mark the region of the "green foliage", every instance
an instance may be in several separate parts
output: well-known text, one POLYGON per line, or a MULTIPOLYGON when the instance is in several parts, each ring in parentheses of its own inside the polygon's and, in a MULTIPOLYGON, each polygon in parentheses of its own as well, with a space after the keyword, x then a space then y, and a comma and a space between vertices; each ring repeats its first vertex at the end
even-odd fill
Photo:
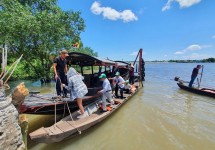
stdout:
MULTIPOLYGON (((57 56, 62 48, 70 49, 72 45, 80 40, 80 33, 84 31, 85 27, 84 21, 81 17, 81 13, 72 11, 63 11, 57 4, 57 0, 1 0, 0 5, 0 45, 6 44, 10 51, 11 56, 14 58, 18 58, 22 54, 24 54, 21 65, 17 70, 17 75, 22 72, 29 72, 29 77, 44 77, 49 78, 50 74, 50 69, 53 63, 53 59, 57 56)), ((82 47, 78 50, 91 55, 97 55, 90 47, 82 48, 82 47)))
POLYGON ((97 57, 98 55, 98 53, 93 51, 94 50, 89 47, 82 47, 80 48, 70 48, 69 51, 70 52, 74 51, 83 53, 88 55, 95 56, 97 57))
POLYGON ((203 59, 203 62, 210 62, 214 63, 215 62, 215 58, 209 58, 207 59, 203 59))

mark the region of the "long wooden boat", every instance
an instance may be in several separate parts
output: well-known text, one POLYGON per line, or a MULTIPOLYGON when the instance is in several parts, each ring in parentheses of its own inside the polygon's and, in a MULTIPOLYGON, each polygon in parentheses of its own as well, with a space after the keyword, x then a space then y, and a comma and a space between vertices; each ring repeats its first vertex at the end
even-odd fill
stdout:
POLYGON ((86 130, 93 126, 102 121, 112 114, 121 107, 125 103, 130 100, 133 95, 138 92, 139 88, 139 83, 135 83, 136 85, 136 89, 134 89, 132 94, 124 94, 125 98, 123 100, 121 99, 115 99, 115 105, 106 112, 101 112, 99 106, 101 102, 101 100, 99 100, 93 103, 86 106, 85 107, 85 111, 89 116, 86 117, 81 119, 77 119, 78 111, 77 111, 66 117, 61 120, 53 125, 49 127, 42 127, 33 132, 29 134, 31 139, 32 140, 37 142, 46 143, 50 143, 59 142, 67 138, 77 134, 80 134, 81 132, 86 130))
POLYGON ((215 98, 215 89, 205 88, 200 88, 190 87, 187 85, 189 82, 187 81, 181 80, 180 77, 175 77, 174 80, 177 81, 177 85, 182 89, 190 92, 202 95, 207 96, 214 98, 215 98), (185 83, 187 83, 186 86, 185 83))
MULTIPOLYGON (((98 77, 101 73, 105 73, 106 74, 108 78, 112 78, 118 70, 122 76, 129 79, 128 75, 130 64, 122 61, 112 61, 108 59, 104 59, 77 52, 71 52, 67 58, 68 61, 70 66, 79 66, 80 68, 81 73, 84 78, 84 83, 87 85, 88 89, 88 94, 83 99, 83 106, 87 105, 96 101, 100 99, 100 95, 96 94, 99 89, 101 89, 101 85, 102 85, 98 77), (84 67, 91 68, 91 73, 86 74, 84 71, 84 67), (98 67, 98 70, 94 71, 94 67, 98 67)), ((28 97, 27 97, 21 107, 21 113, 30 114, 39 114, 46 115, 55 114, 55 110, 57 115, 58 114, 68 114, 68 110, 64 108, 66 104, 64 101, 68 101, 70 111, 73 112, 77 110, 78 108, 76 101, 70 101, 69 102, 67 98, 56 99, 56 95, 51 93, 47 94, 42 94, 32 92, 28 97)))
MULTIPOLYGON (((71 52, 67 58, 68 61, 70 66, 74 65, 79 67, 82 75, 84 78, 84 83, 87 85, 88 89, 88 94, 83 99, 83 106, 87 105, 96 101, 100 99, 100 95, 96 94, 99 89, 101 89, 101 85, 102 85, 98 77, 101 73, 106 73, 107 77, 109 78, 114 76, 114 70, 115 66, 117 66, 116 62, 106 59, 102 59, 97 57, 89 56, 89 55, 77 52, 71 52), (89 73, 85 73, 83 68, 86 68, 91 68, 91 72, 89 73), (100 69, 98 70, 94 71, 94 67, 98 67, 100 69)), ((40 114, 44 115, 55 114, 55 110, 57 115, 58 114, 62 114, 67 113, 69 112, 65 109, 66 102, 64 101, 68 101, 70 111, 73 112, 77 110, 78 108, 76 101, 70 101, 69 102, 67 98, 56 99, 56 95, 52 93, 50 94, 42 94, 34 93, 34 92, 28 96, 25 100, 25 101, 21 106, 21 113, 30 114, 40 114)))
MULTIPOLYGON (((56 114, 61 115, 70 113, 69 112, 67 108, 66 110, 66 100, 68 103, 68 105, 71 112, 73 112, 79 109, 76 100, 72 101, 69 100, 69 98, 63 98, 59 99, 55 94, 42 94, 34 93, 36 94, 31 94, 26 98, 24 103, 21 106, 21 112, 27 114, 31 114, 50 115, 54 115, 56 110, 56 114)), ((88 91, 91 91, 88 95, 84 97, 82 102, 84 106, 94 102, 100 99, 101 95, 96 94, 96 93, 100 88, 89 89, 88 87, 88 91), (92 91, 93 89, 94 91, 93 93, 92 91), (89 96, 92 95, 94 96, 89 96)))
POLYGON ((215 98, 215 90, 214 89, 204 88, 196 88, 192 87, 192 88, 188 86, 181 82, 178 82, 177 84, 181 89, 194 93, 202 95, 207 96, 214 98, 215 98))

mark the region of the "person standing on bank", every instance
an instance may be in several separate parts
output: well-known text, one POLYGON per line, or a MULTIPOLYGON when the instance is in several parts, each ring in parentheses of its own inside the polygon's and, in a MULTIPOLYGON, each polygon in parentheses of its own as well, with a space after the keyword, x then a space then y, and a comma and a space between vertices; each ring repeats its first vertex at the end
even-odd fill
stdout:
POLYGON ((193 87, 192 86, 195 80, 199 73, 199 69, 201 69, 201 65, 197 65, 197 67, 193 69, 190 82, 189 83, 189 87, 193 87))
POLYGON ((108 99, 112 106, 113 104, 114 106, 114 102, 112 96, 112 89, 109 81, 106 77, 106 74, 102 74, 98 77, 102 80, 100 81, 103 81, 103 86, 102 84, 103 89, 99 91, 98 92, 98 93, 102 93, 102 102, 103 100, 102 108, 105 113, 107 110, 106 106, 107 104, 106 99, 108 99))
POLYGON ((63 93, 63 97, 67 97, 67 92, 66 88, 63 87, 63 91, 62 91, 61 84, 67 84, 67 79, 66 74, 68 69, 67 66, 67 62, 66 57, 69 56, 67 51, 66 50, 62 50, 60 56, 55 58, 54 61, 54 65, 53 65, 55 77, 56 83, 56 91, 58 96, 61 96, 61 92, 64 92, 63 93))

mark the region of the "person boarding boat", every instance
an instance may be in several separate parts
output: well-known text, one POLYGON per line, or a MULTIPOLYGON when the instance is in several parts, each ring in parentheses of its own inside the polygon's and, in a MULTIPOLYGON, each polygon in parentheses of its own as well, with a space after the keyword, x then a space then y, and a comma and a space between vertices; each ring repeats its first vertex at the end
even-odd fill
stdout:
POLYGON ((123 96, 124 86, 125 80, 121 77, 119 72, 116 72, 114 79, 113 77, 114 81, 113 79, 115 86, 115 95, 118 99, 119 95, 118 97, 118 90, 120 90, 120 98, 123 99, 124 97, 123 96))
POLYGON ((80 110, 81 115, 80 115, 76 118, 83 118, 87 116, 87 114, 85 114, 84 109, 82 104, 82 100, 84 97, 88 92, 87 86, 86 86, 82 80, 83 80, 83 76, 82 76, 79 74, 77 72, 74 68, 71 67, 68 72, 67 74, 68 78, 68 86, 67 86, 64 84, 61 85, 66 88, 70 93, 70 100, 72 101, 76 100, 79 108, 80 110))
POLYGON ((192 86, 195 80, 199 73, 199 69, 201 69, 201 65, 197 65, 197 67, 193 69, 190 82, 189 83, 189 87, 193 87, 192 86))
POLYGON ((102 103, 103 101, 102 106, 102 108, 105 113, 107 110, 106 106, 107 104, 106 99, 108 99, 110 101, 111 105, 115 105, 114 104, 112 93, 112 90, 111 85, 109 81, 106 77, 106 74, 101 74, 99 77, 103 83, 102 85, 103 89, 99 91, 98 92, 98 93, 102 93, 102 103))

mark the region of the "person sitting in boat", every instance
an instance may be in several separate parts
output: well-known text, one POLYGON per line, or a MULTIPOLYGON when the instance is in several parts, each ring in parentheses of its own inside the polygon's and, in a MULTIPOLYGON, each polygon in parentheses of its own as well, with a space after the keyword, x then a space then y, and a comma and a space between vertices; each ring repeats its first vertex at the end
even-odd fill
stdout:
POLYGON ((126 80, 125 82, 124 91, 127 93, 125 94, 130 94, 132 89, 132 85, 129 84, 129 80, 126 80))
POLYGON ((68 72, 67 74, 68 80, 68 85, 67 87, 64 83, 62 86, 66 88, 70 93, 70 100, 76 100, 79 108, 80 110, 81 115, 80 115, 76 118, 83 118, 87 116, 87 114, 85 114, 84 109, 82 104, 82 100, 84 96, 88 93, 88 91, 87 87, 82 80, 83 80, 83 77, 78 73, 77 72, 74 68, 71 67, 68 72))
POLYGON ((66 75, 68 67, 67 69, 67 62, 66 57, 69 56, 67 51, 66 50, 62 50, 60 56, 55 58, 54 60, 54 64, 53 65, 55 77, 56 83, 56 91, 58 96, 61 96, 61 91, 62 93, 63 92, 63 97, 67 97, 67 91, 64 87, 63 90, 63 91, 61 90, 61 84, 67 84, 67 79, 66 75))
POLYGON ((125 80, 121 77, 119 72, 116 72, 114 79, 113 77, 113 82, 115 86, 115 94, 116 98, 119 98, 118 93, 119 88, 120 90, 120 98, 123 99, 124 97, 123 96, 124 86, 125 80))
POLYGON ((189 83, 189 87, 193 87, 192 86, 195 80, 199 73, 199 69, 201 68, 201 65, 197 65, 197 67, 193 69, 190 82, 189 83))
POLYGON ((112 89, 109 81, 106 77, 106 74, 101 74, 99 77, 103 83, 102 85, 103 89, 99 91, 98 92, 98 93, 102 93, 102 102, 103 100, 102 108, 105 113, 107 110, 106 106, 107 104, 106 99, 108 99, 112 106, 113 104, 114 106, 114 102, 112 96, 112 89))

